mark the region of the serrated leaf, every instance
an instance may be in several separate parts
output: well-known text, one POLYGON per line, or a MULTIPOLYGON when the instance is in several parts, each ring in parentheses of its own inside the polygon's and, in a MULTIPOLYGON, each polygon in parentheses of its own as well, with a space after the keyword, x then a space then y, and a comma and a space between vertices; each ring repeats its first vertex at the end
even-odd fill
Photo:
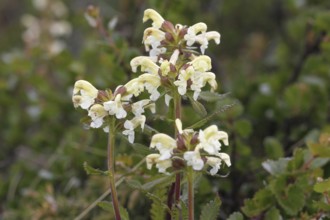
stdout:
POLYGON ((215 112, 214 112, 206 117, 205 117, 199 121, 188 127, 187 129, 194 129, 199 128, 201 127, 209 121, 215 116, 219 114, 224 112, 234 106, 236 103, 229 105, 222 106, 224 107, 219 110, 215 112))
POLYGON ((119 210, 122 220, 130 220, 128 211, 123 207, 121 206, 120 205, 119 210))
POLYGON ((227 97, 228 97, 229 93, 224 94, 220 94, 208 91, 202 91, 199 95, 199 99, 201 99, 208 102, 213 102, 221 100, 227 97))
POLYGON ((101 175, 106 176, 108 175, 108 171, 103 171, 98 169, 92 168, 94 167, 89 166, 87 162, 84 162, 83 166, 85 170, 88 175, 101 175))
POLYGON ((205 205, 203 206, 200 217, 200 220, 212 220, 216 219, 219 213, 219 210, 221 205, 221 201, 219 197, 217 196, 216 198, 205 205))
POLYGON ((248 216, 248 217, 252 217, 260 215, 260 213, 261 213, 270 207, 273 206, 274 202, 274 197, 272 193, 268 188, 265 188, 260 190, 254 195, 255 196, 251 199, 245 199, 244 201, 244 205, 242 208, 242 212, 243 210, 244 214, 248 216))
POLYGON ((283 219, 278 209, 274 207, 273 206, 270 210, 269 209, 265 215, 265 219, 270 220, 281 220, 283 219))
POLYGON ((329 204, 323 201, 313 201, 313 205, 316 209, 327 212, 330 212, 330 208, 329 204))
POLYGON ((160 188, 155 191, 154 194, 147 192, 146 191, 146 196, 153 201, 152 202, 152 203, 150 211, 150 215, 152 220, 164 220, 167 208, 167 206, 165 203, 167 199, 167 192, 166 188, 160 188))
POLYGON ((278 175, 282 174, 286 172, 287 165, 291 158, 280 158, 280 159, 276 161, 272 160, 267 160, 262 163, 262 167, 268 172, 273 175, 278 175))
POLYGON ((205 117, 207 114, 207 112, 204 106, 199 102, 195 100, 189 95, 187 95, 191 104, 193 108, 196 112, 198 114, 203 117, 205 117))
POLYGON ((318 182, 314 185, 313 190, 319 193, 330 192, 330 178, 327 179, 320 182, 318 182))
POLYGON ((305 156, 304 158, 305 152, 307 150, 300 149, 296 149, 294 152, 294 154, 291 160, 288 162, 287 171, 295 171, 301 168, 303 165, 305 161, 305 156))
POLYGON ((239 212, 235 212, 231 214, 227 219, 228 220, 244 220, 244 216, 239 212))

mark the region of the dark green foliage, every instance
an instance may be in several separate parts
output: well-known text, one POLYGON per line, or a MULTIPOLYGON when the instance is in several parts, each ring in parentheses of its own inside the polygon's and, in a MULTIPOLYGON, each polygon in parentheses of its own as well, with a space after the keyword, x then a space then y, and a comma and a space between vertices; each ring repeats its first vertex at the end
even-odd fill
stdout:
POLYGON ((217 196, 216 198, 205 205, 203 206, 200 217, 200 220, 211 220, 216 219, 219 213, 219 210, 221 205, 221 201, 219 197, 217 196))

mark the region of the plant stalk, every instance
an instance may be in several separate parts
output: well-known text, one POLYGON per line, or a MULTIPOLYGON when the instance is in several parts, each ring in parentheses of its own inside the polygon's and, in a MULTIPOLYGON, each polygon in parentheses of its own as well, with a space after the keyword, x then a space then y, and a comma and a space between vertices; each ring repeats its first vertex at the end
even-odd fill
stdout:
POLYGON ((188 172, 187 176, 188 180, 188 219, 190 220, 194 220, 194 172, 192 168, 193 167, 188 167, 188 172))
POLYGON ((115 183, 115 178, 114 180, 115 174, 114 167, 115 163, 114 156, 115 134, 116 133, 115 126, 115 122, 114 117, 110 119, 109 127, 108 146, 108 156, 107 160, 108 166, 108 172, 110 183, 111 196, 116 220, 121 220, 120 212, 119 209, 119 205, 116 188, 115 183))
MULTIPOLYGON (((175 111, 174 119, 180 119, 181 121, 181 97, 179 93, 175 90, 174 93, 174 113, 175 111)), ((181 189, 180 190, 181 180, 181 174, 179 173, 176 174, 175 187, 175 203, 178 203, 180 199, 181 189)), ((178 131, 176 125, 175 126, 175 137, 176 139, 178 135, 178 131)))

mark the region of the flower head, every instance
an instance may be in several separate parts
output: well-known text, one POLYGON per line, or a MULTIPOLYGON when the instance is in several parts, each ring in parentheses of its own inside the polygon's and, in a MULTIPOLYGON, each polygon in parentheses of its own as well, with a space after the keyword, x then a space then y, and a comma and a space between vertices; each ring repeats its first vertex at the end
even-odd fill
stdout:
POLYGON ((146 157, 147 168, 150 169, 151 169, 154 164, 155 164, 158 169, 158 172, 167 174, 166 169, 172 166, 172 161, 170 159, 162 160, 159 159, 161 155, 159 154, 151 154, 146 157))
POLYGON ((143 115, 142 115, 134 117, 132 120, 126 120, 124 124, 124 128, 127 129, 123 131, 123 134, 128 136, 128 139, 130 143, 133 143, 135 138, 134 128, 135 130, 139 125, 143 130, 146 119, 147 118, 143 115))
POLYGON ((104 108, 102 105, 98 104, 94 104, 89 110, 88 115, 89 116, 91 117, 92 121, 90 125, 93 128, 98 128, 102 126, 103 122, 103 118, 108 115, 108 113, 104 108))
POLYGON ((176 147, 176 142, 174 139, 167 135, 162 133, 158 133, 160 134, 155 134, 152 138, 150 146, 150 148, 156 148, 160 153, 159 161, 160 160, 165 160, 170 158, 173 152, 173 151, 176 147))
POLYGON ((117 119, 125 118, 127 114, 127 113, 124 109, 121 100, 121 94, 118 94, 115 98, 114 100, 111 100, 103 103, 104 107, 105 110, 109 112, 110 115, 115 115, 117 119))
POLYGON ((160 28, 162 25, 164 21, 163 17, 157 12, 155 10, 151 9, 148 9, 144 11, 143 22, 145 22, 149 20, 150 18, 153 21, 152 26, 156 28, 160 28))
POLYGON ((218 140, 222 140, 225 145, 228 145, 228 135, 227 133, 223 131, 219 131, 216 125, 212 125, 210 126, 204 130, 200 130, 198 138, 200 143, 196 146, 200 149, 202 149, 211 155, 217 155, 221 148, 221 144, 218 140))
POLYGON ((73 91, 73 96, 72 98, 75 109, 76 108, 79 106, 84 109, 88 109, 92 104, 94 104, 96 98, 98 94, 98 90, 90 83, 87 81, 83 80, 79 80, 75 83, 73 91))

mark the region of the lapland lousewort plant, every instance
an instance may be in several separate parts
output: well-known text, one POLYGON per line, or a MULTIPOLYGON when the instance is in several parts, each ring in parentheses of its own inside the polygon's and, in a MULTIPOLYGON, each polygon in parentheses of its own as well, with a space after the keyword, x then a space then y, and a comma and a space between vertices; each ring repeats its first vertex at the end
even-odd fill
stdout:
POLYGON ((188 186, 188 216, 190 220, 194 218, 194 177, 197 172, 207 172, 215 176, 223 165, 231 166, 230 158, 228 154, 221 152, 221 145, 229 145, 227 133, 219 130, 215 124, 198 131, 191 129, 182 129, 181 115, 182 99, 188 99, 193 103, 197 103, 204 86, 213 93, 217 88, 216 75, 211 71, 212 67, 211 58, 203 54, 208 47, 209 41, 213 40, 216 44, 220 44, 220 33, 213 31, 207 32, 207 25, 203 23, 198 23, 190 27, 179 24, 174 25, 166 20, 153 9, 148 9, 144 11, 143 22, 152 21, 152 26, 145 29, 142 41, 149 56, 139 56, 132 59, 130 65, 133 73, 141 73, 138 77, 131 80, 124 85, 120 85, 113 91, 109 89, 103 90, 98 90, 89 82, 80 80, 75 83, 72 100, 75 108, 79 107, 87 111, 88 118, 87 122, 90 128, 100 128, 109 133, 108 146, 108 170, 113 206, 116 219, 121 219, 121 215, 114 182, 114 138, 117 131, 128 137, 128 142, 133 143, 135 138, 135 130, 139 128, 143 129, 146 122, 145 109, 150 109, 151 113, 155 113, 155 102, 163 96, 167 107, 173 102, 174 114, 172 120, 175 121, 173 127, 175 138, 163 133, 154 134, 151 139, 150 147, 153 152, 146 157, 147 168, 151 170, 154 165, 159 172, 170 176, 175 174, 175 180, 169 190, 167 204, 167 219, 174 218, 174 212, 181 200, 181 180, 186 178, 188 186), (149 93, 149 99, 137 100, 141 93, 149 93))

